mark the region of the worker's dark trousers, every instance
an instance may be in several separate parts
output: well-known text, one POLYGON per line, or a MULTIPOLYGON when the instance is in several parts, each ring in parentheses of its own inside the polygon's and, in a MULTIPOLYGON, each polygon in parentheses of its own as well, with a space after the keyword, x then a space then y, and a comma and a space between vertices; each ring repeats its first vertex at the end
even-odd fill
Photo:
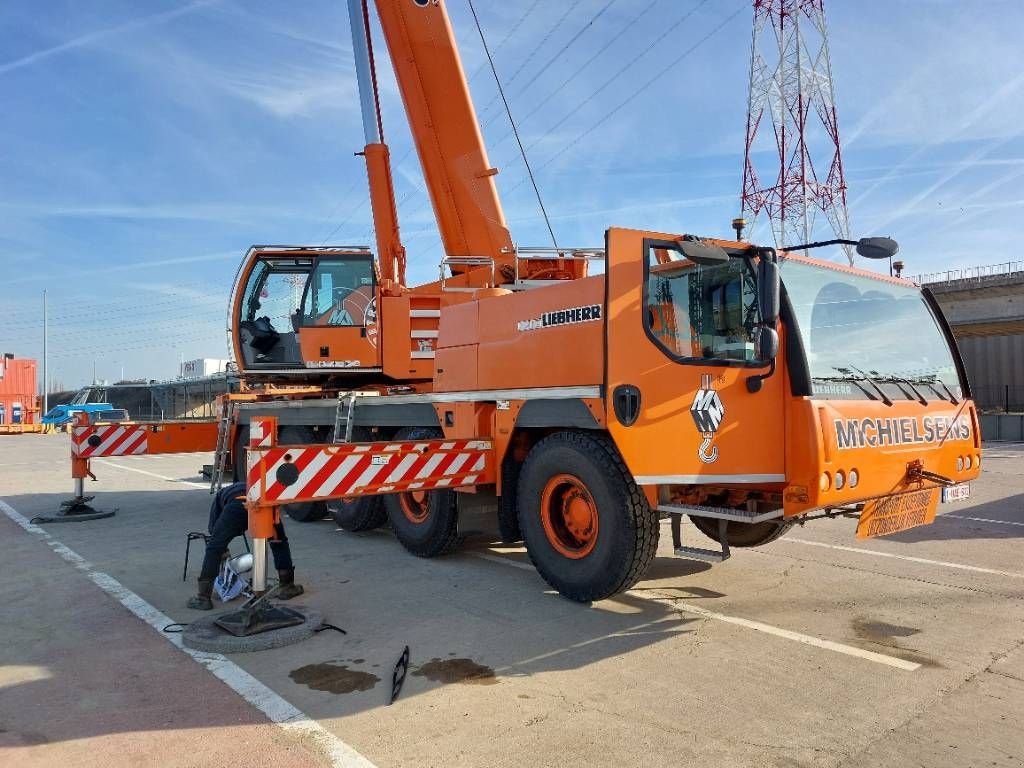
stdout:
MULTIPOLYGON (((224 505, 222 509, 210 526, 210 536, 207 542, 202 568, 199 579, 212 580, 217 576, 223 554, 232 540, 246 531, 248 524, 248 514, 243 500, 233 499, 224 505)), ((274 527, 276 540, 271 539, 269 545, 272 553, 275 566, 278 570, 292 570, 293 565, 288 542, 283 525, 279 522, 274 527)))

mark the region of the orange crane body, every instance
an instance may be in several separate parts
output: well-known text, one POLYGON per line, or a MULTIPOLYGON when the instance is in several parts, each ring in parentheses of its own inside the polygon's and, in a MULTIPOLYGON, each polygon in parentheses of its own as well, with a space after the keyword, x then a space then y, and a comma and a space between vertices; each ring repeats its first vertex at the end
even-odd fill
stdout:
POLYGON ((238 274, 231 307, 235 353, 246 388, 226 418, 234 476, 248 478, 254 529, 264 531, 282 508, 297 519, 314 519, 328 512, 347 530, 367 530, 389 522, 403 546, 421 557, 442 554, 456 545, 459 497, 470 491, 494 504, 503 539, 524 542, 541 575, 573 600, 597 600, 632 586, 655 556, 662 516, 671 519, 674 551, 684 557, 724 560, 732 547, 765 545, 800 520, 837 516, 858 518, 857 536, 880 535, 931 522, 939 502, 962 498, 981 467, 978 419, 954 339, 933 297, 910 282, 737 241, 609 227, 601 249, 517 249, 511 241, 443 0, 375 0, 444 245, 441 278, 427 285, 408 288, 387 150, 382 138, 366 2, 349 0, 378 253, 363 248, 253 247, 238 274), (684 515, 722 551, 683 546, 680 525, 684 515), (587 275, 596 261, 604 272, 587 275))

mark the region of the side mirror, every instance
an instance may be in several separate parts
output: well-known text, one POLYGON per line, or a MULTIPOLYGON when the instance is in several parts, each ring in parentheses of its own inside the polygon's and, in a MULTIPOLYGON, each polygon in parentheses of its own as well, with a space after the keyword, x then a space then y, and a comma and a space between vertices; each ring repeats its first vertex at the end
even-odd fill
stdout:
POLYGON ((857 253, 864 258, 880 260, 890 258, 896 254, 899 250, 898 243, 893 239, 886 237, 870 237, 868 238, 862 238, 857 242, 856 249, 857 253))
POLYGON ((724 249, 716 245, 695 240, 685 240, 680 243, 680 250, 687 259, 699 265, 710 266, 728 262, 730 257, 724 249))
POLYGON ((774 327, 762 326, 758 332, 757 341, 756 345, 759 359, 763 361, 767 361, 774 360, 778 353, 779 347, 779 337, 777 331, 774 327))
POLYGON ((780 310, 780 288, 781 280, 779 266, 775 252, 771 249, 763 249, 761 253, 758 268, 758 298, 762 321, 763 325, 774 330, 780 310))

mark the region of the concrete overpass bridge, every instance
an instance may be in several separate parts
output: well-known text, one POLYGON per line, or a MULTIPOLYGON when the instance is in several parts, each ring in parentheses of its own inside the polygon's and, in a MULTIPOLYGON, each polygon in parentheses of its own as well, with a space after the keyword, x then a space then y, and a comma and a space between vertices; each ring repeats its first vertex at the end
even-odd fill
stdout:
POLYGON ((981 408, 987 410, 1024 411, 1024 260, 915 276, 910 278, 928 287, 941 305, 956 337, 967 368, 975 398, 981 408))

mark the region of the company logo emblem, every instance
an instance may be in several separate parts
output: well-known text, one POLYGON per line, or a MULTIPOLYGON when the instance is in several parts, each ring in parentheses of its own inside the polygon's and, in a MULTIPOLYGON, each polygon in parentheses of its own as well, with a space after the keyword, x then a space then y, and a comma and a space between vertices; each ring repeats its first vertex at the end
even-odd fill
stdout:
POLYGON ((543 313, 540 317, 517 322, 517 330, 521 332, 539 329, 547 327, 591 322, 602 320, 602 307, 599 303, 594 305, 574 307, 543 313))
POLYGON ((711 445, 715 434, 720 427, 725 415, 725 407, 717 391, 712 388, 712 374, 702 374, 701 381, 701 387, 696 393, 690 408, 691 415, 698 431, 702 434, 703 440, 698 450, 698 456, 703 463, 714 463, 718 457, 718 448, 711 445))

